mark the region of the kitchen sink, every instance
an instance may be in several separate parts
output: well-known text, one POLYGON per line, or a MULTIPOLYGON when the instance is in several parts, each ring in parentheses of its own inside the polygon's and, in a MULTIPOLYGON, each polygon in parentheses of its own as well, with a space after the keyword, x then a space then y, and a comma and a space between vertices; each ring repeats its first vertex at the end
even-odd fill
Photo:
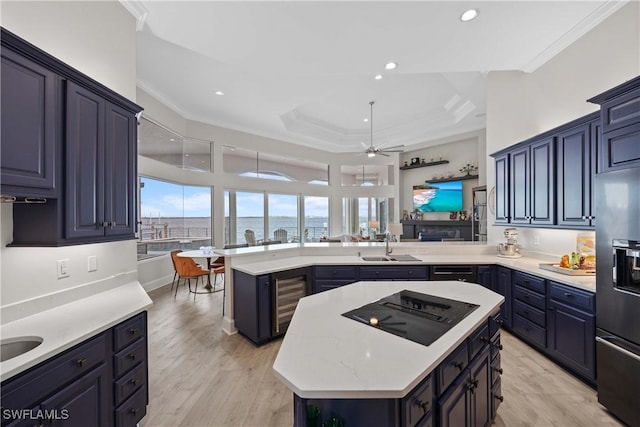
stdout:
POLYGON ((0 341, 0 362, 3 362, 26 353, 32 350, 41 344, 44 340, 40 337, 35 337, 32 336, 28 337, 17 337, 4 339, 0 341))
POLYGON ((365 261, 391 261, 391 259, 387 257, 379 256, 366 256, 361 258, 365 261))
POLYGON ((408 261, 416 261, 421 262, 421 260, 416 258, 411 255, 394 255, 390 256, 364 256, 361 258, 365 261, 372 261, 376 262, 384 261, 382 262, 391 261, 405 262, 408 261))

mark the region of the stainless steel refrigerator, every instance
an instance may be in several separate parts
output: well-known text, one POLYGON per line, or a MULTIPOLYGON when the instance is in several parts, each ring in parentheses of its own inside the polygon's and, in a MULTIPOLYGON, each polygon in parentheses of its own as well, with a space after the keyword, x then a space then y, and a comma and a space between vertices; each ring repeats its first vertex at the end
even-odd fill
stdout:
POLYGON ((596 255, 597 267, 596 298, 596 325, 597 389, 599 402, 618 418, 631 426, 640 426, 640 167, 598 174, 596 178, 596 255))

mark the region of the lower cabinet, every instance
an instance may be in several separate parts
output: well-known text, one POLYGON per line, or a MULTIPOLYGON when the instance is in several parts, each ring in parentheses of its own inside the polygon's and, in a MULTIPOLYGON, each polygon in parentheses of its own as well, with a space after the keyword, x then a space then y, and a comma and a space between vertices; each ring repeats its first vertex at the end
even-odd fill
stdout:
POLYGON ((30 369, 7 380, 2 383, 2 426, 60 425, 78 427, 90 426, 119 427, 135 426, 145 415, 148 402, 147 381, 146 311, 112 328, 30 369))
POLYGON ((505 301, 501 308, 501 317, 504 327, 511 328, 512 324, 512 289, 511 270, 507 268, 498 266, 495 281, 495 287, 494 291, 505 297, 505 301))
POLYGON ((257 345, 265 343, 271 339, 272 310, 271 303, 271 275, 269 274, 254 276, 234 269, 233 279, 234 293, 234 309, 235 325, 239 332, 257 345))
POLYGON ((314 266, 313 281, 313 293, 317 293, 335 288, 358 281, 358 268, 355 266, 314 266))
POLYGON ((501 402, 500 387, 500 356, 495 343, 499 343, 500 332, 495 326, 495 319, 491 318, 448 355, 443 362, 402 399, 304 399, 294 394, 294 427, 307 427, 325 425, 335 425, 327 423, 333 418, 347 426, 378 425, 392 427, 424 427, 437 426, 464 427, 489 426, 495 417, 497 406, 494 401, 501 402), (489 338, 490 331, 495 331, 493 336, 489 338))

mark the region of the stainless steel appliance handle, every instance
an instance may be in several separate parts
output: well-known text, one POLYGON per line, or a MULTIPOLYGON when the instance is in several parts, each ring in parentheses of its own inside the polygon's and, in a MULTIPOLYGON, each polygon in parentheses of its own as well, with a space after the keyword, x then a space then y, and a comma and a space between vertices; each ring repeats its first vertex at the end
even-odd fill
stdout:
POLYGON ((279 285, 279 280, 275 278, 275 288, 274 292, 275 302, 275 311, 274 316, 276 334, 280 332, 279 315, 280 304, 279 285))
POLYGON ((626 355, 627 356, 632 358, 640 362, 640 356, 629 351, 621 347, 614 344, 609 341, 597 336, 595 341, 605 345, 606 345, 626 355))

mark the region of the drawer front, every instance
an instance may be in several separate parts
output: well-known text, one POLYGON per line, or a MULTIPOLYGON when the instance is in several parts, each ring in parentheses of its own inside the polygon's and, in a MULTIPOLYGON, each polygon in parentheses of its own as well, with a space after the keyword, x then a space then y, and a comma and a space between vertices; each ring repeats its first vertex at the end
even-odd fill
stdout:
POLYGON ((501 325, 503 324, 502 317, 501 313, 500 312, 495 315, 489 318, 489 336, 492 337, 496 334, 495 333, 499 331, 501 325))
POLYGON ((109 353, 111 353, 111 332, 106 332, 59 355, 17 376, 2 384, 2 409, 22 409, 31 407, 35 402, 45 397, 43 394, 56 389, 62 385, 69 382, 90 371, 106 361, 109 353))
POLYGON ((121 376, 135 366, 146 360, 146 340, 140 339, 128 347, 117 353, 114 357, 114 375, 116 378, 121 376))
POLYGON ((438 374, 438 395, 442 395, 449 386, 467 366, 469 364, 467 346, 463 343, 439 365, 437 370, 438 374))
POLYGON ((497 334, 492 337, 490 345, 491 349, 491 356, 490 356, 492 360, 499 355, 502 349, 501 338, 501 334, 497 334))
POLYGON ((428 275, 426 266, 407 266, 403 267, 393 266, 365 266, 360 268, 360 279, 365 280, 427 280, 428 275))
POLYGON ((541 310, 545 310, 546 306, 545 297, 537 293, 529 291, 529 290, 518 285, 515 285, 513 292, 515 300, 518 301, 518 300, 528 305, 530 305, 541 310))
POLYGON ((545 311, 540 310, 529 305, 523 303, 517 300, 514 304, 514 313, 542 327, 545 327, 546 323, 545 311))
POLYGON ((520 272, 514 272, 513 277, 513 283, 514 283, 523 287, 544 295, 545 293, 545 279, 520 272))
POLYGON ((640 88, 623 95, 615 98, 602 104, 601 111, 602 121, 603 127, 602 131, 604 133, 626 126, 640 122, 640 88))
POLYGON ((115 382, 115 406, 118 406, 141 387, 147 383, 147 369, 146 362, 143 362, 115 382))
POLYGON ((490 337, 489 332, 489 327, 488 322, 484 326, 475 331, 468 339, 468 348, 469 354, 468 358, 470 362, 485 346, 489 344, 490 337))
POLYGON ((514 314, 513 321, 513 329, 518 335, 539 346, 546 349, 546 334, 545 329, 535 324, 520 316, 521 315, 514 314))
POLYGON ((498 352, 497 357, 496 357, 492 360, 491 365, 491 383, 492 385, 496 383, 500 377, 502 375, 503 371, 501 367, 501 357, 499 353, 498 352))
POLYGON ((563 303, 588 312, 593 315, 595 311, 595 294, 590 292, 581 290, 554 282, 549 282, 549 294, 550 298, 563 303))
POLYGON ((640 137, 640 123, 632 125, 603 134, 600 150, 601 163, 602 171, 604 172, 635 167, 640 167, 640 145, 638 141, 640 137))
POLYGON ((146 414, 147 395, 146 386, 143 386, 137 391, 115 411, 115 422, 116 427, 135 427, 136 425, 146 414))
POLYGON ((315 268, 315 277, 322 279, 346 279, 357 280, 357 268, 353 266, 319 266, 315 268))
POLYGON ((495 384, 491 388, 491 405, 492 419, 496 418, 496 415, 498 408, 504 399, 502 395, 501 388, 501 378, 498 378, 495 384))
POLYGON ((405 397, 403 400, 405 419, 404 427, 411 427, 416 426, 423 417, 428 414, 431 409, 434 395, 433 390, 433 379, 431 375, 405 397))
POLYGON ((146 312, 143 312, 114 327, 114 347, 115 351, 118 351, 140 338, 146 335, 146 312))
POLYGON ((331 280, 324 279, 320 280, 314 280, 313 291, 315 293, 317 293, 337 288, 355 282, 352 280, 331 280))

